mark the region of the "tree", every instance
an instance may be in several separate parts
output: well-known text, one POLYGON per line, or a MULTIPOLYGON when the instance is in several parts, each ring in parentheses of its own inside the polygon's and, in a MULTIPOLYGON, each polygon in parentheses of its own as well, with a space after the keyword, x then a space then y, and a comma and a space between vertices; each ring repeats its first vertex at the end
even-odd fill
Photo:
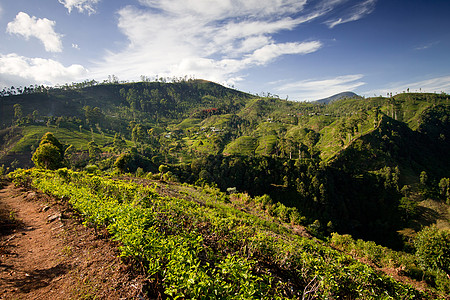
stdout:
POLYGON ((15 104, 14 107, 14 117, 16 118, 17 122, 20 120, 23 114, 22 105, 20 104, 15 104))
POLYGON ((39 146, 34 153, 32 157, 33 162, 37 168, 51 169, 52 170, 57 169, 63 166, 64 154, 64 146, 54 137, 52 133, 47 132, 42 138, 39 146))
POLYGON ((68 165, 72 165, 73 163, 74 158, 76 154, 76 148, 72 145, 71 145, 65 150, 64 155, 66 159, 66 164, 68 165))
POLYGON ((92 141, 88 143, 88 147, 89 157, 91 161, 93 161, 98 158, 99 154, 100 156, 101 151, 98 145, 93 141, 92 141))
POLYGON ((426 185, 427 187, 428 181, 428 176, 426 172, 424 171, 422 171, 420 175, 420 184, 425 187, 426 185))
POLYGON ((114 137, 113 144, 114 151, 117 153, 121 153, 126 147, 126 142, 123 138, 119 133, 116 133, 114 137))
POLYGON ((41 138, 40 146, 46 143, 49 143, 55 146, 59 149, 59 151, 61 154, 62 157, 64 152, 64 147, 59 141, 52 133, 48 132, 41 138))
POLYGON ((439 183, 439 192, 443 199, 447 200, 448 204, 450 204, 450 179, 448 178, 442 178, 439 183))
POLYGON ((39 116, 39 114, 38 110, 34 110, 32 113, 32 120, 35 122, 39 116))
POLYGON ((420 188, 422 192, 422 193, 425 197, 429 196, 429 181, 427 173, 424 171, 422 171, 420 175, 420 188))
POLYGON ((132 132, 132 138, 136 145, 137 144, 141 144, 144 142, 145 134, 146 136, 146 131, 141 124, 136 124, 133 129, 132 132))
POLYGON ((128 153, 122 153, 116 160, 114 164, 114 168, 115 166, 121 173, 125 172, 129 170, 129 166, 131 159, 131 155, 128 153))
POLYGON ((85 111, 85 115, 87 123, 90 124, 103 124, 105 116, 104 115, 100 108, 96 107, 92 108, 89 106, 84 106, 83 109, 85 111))

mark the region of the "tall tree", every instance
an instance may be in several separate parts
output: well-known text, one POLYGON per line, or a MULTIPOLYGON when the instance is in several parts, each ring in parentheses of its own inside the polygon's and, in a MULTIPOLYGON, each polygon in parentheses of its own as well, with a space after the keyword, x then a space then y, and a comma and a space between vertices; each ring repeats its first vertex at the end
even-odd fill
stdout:
POLYGON ((17 123, 20 120, 23 114, 22 105, 20 104, 16 104, 12 107, 14 107, 14 118, 15 116, 17 123))

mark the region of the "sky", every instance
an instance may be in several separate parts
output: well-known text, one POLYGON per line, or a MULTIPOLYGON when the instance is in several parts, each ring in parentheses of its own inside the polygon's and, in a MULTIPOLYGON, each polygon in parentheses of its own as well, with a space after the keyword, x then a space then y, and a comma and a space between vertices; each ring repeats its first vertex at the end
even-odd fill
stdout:
POLYGON ((407 91, 450 92, 450 0, 124 0, 0 0, 0 87, 27 86, 34 84, 55 85, 94 79, 101 82, 114 74, 120 81, 140 81, 141 75, 153 79, 157 77, 185 77, 209 80, 253 94, 270 94, 296 101, 308 101, 320 99, 345 91, 351 91, 367 97, 407 91))

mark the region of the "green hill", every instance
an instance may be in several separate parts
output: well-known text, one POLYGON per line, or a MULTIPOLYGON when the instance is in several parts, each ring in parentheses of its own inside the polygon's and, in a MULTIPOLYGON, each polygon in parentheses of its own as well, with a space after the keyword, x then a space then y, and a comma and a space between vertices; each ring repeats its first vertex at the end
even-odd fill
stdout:
MULTIPOLYGON (((406 93, 390 97, 343 99, 326 104, 288 101, 275 98, 258 97, 203 80, 190 80, 170 83, 150 82, 115 84, 97 84, 87 83, 57 88, 37 88, 20 95, 1 96, 0 171, 6 173, 20 167, 32 167, 31 157, 45 132, 51 132, 64 145, 64 165, 73 170, 118 177, 126 173, 129 179, 137 176, 195 186, 202 190, 212 186, 217 188, 217 197, 232 198, 224 192, 237 193, 243 202, 252 202, 270 216, 276 216, 282 222, 295 224, 324 242, 332 238, 339 249, 372 247, 357 241, 361 239, 414 254, 416 234, 425 226, 435 225, 440 231, 450 228, 449 216, 450 194, 450 105, 447 94, 406 93), (355 240, 347 241, 345 234, 351 234, 355 240)), ((409 276, 427 278, 430 288, 445 289, 445 277, 422 266, 410 264, 409 276)), ((184 192, 194 198, 203 196, 190 189, 184 192)), ((220 220, 217 226, 222 230, 228 226, 220 220)), ((353 292, 338 292, 357 298, 353 292)), ((301 281, 297 287, 305 288, 306 281, 301 281)), ((191 221, 200 225, 202 220, 191 221)), ((254 244, 243 244, 247 248, 254 244)))

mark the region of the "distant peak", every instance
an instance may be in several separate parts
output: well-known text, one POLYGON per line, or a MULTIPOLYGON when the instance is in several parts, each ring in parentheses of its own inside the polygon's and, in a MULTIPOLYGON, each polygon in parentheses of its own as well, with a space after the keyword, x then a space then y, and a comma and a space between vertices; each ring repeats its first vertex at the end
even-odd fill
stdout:
POLYGON ((323 104, 328 104, 335 101, 348 98, 360 98, 360 96, 355 93, 350 91, 345 91, 347 92, 342 92, 331 96, 326 98, 320 99, 313 102, 323 104))

